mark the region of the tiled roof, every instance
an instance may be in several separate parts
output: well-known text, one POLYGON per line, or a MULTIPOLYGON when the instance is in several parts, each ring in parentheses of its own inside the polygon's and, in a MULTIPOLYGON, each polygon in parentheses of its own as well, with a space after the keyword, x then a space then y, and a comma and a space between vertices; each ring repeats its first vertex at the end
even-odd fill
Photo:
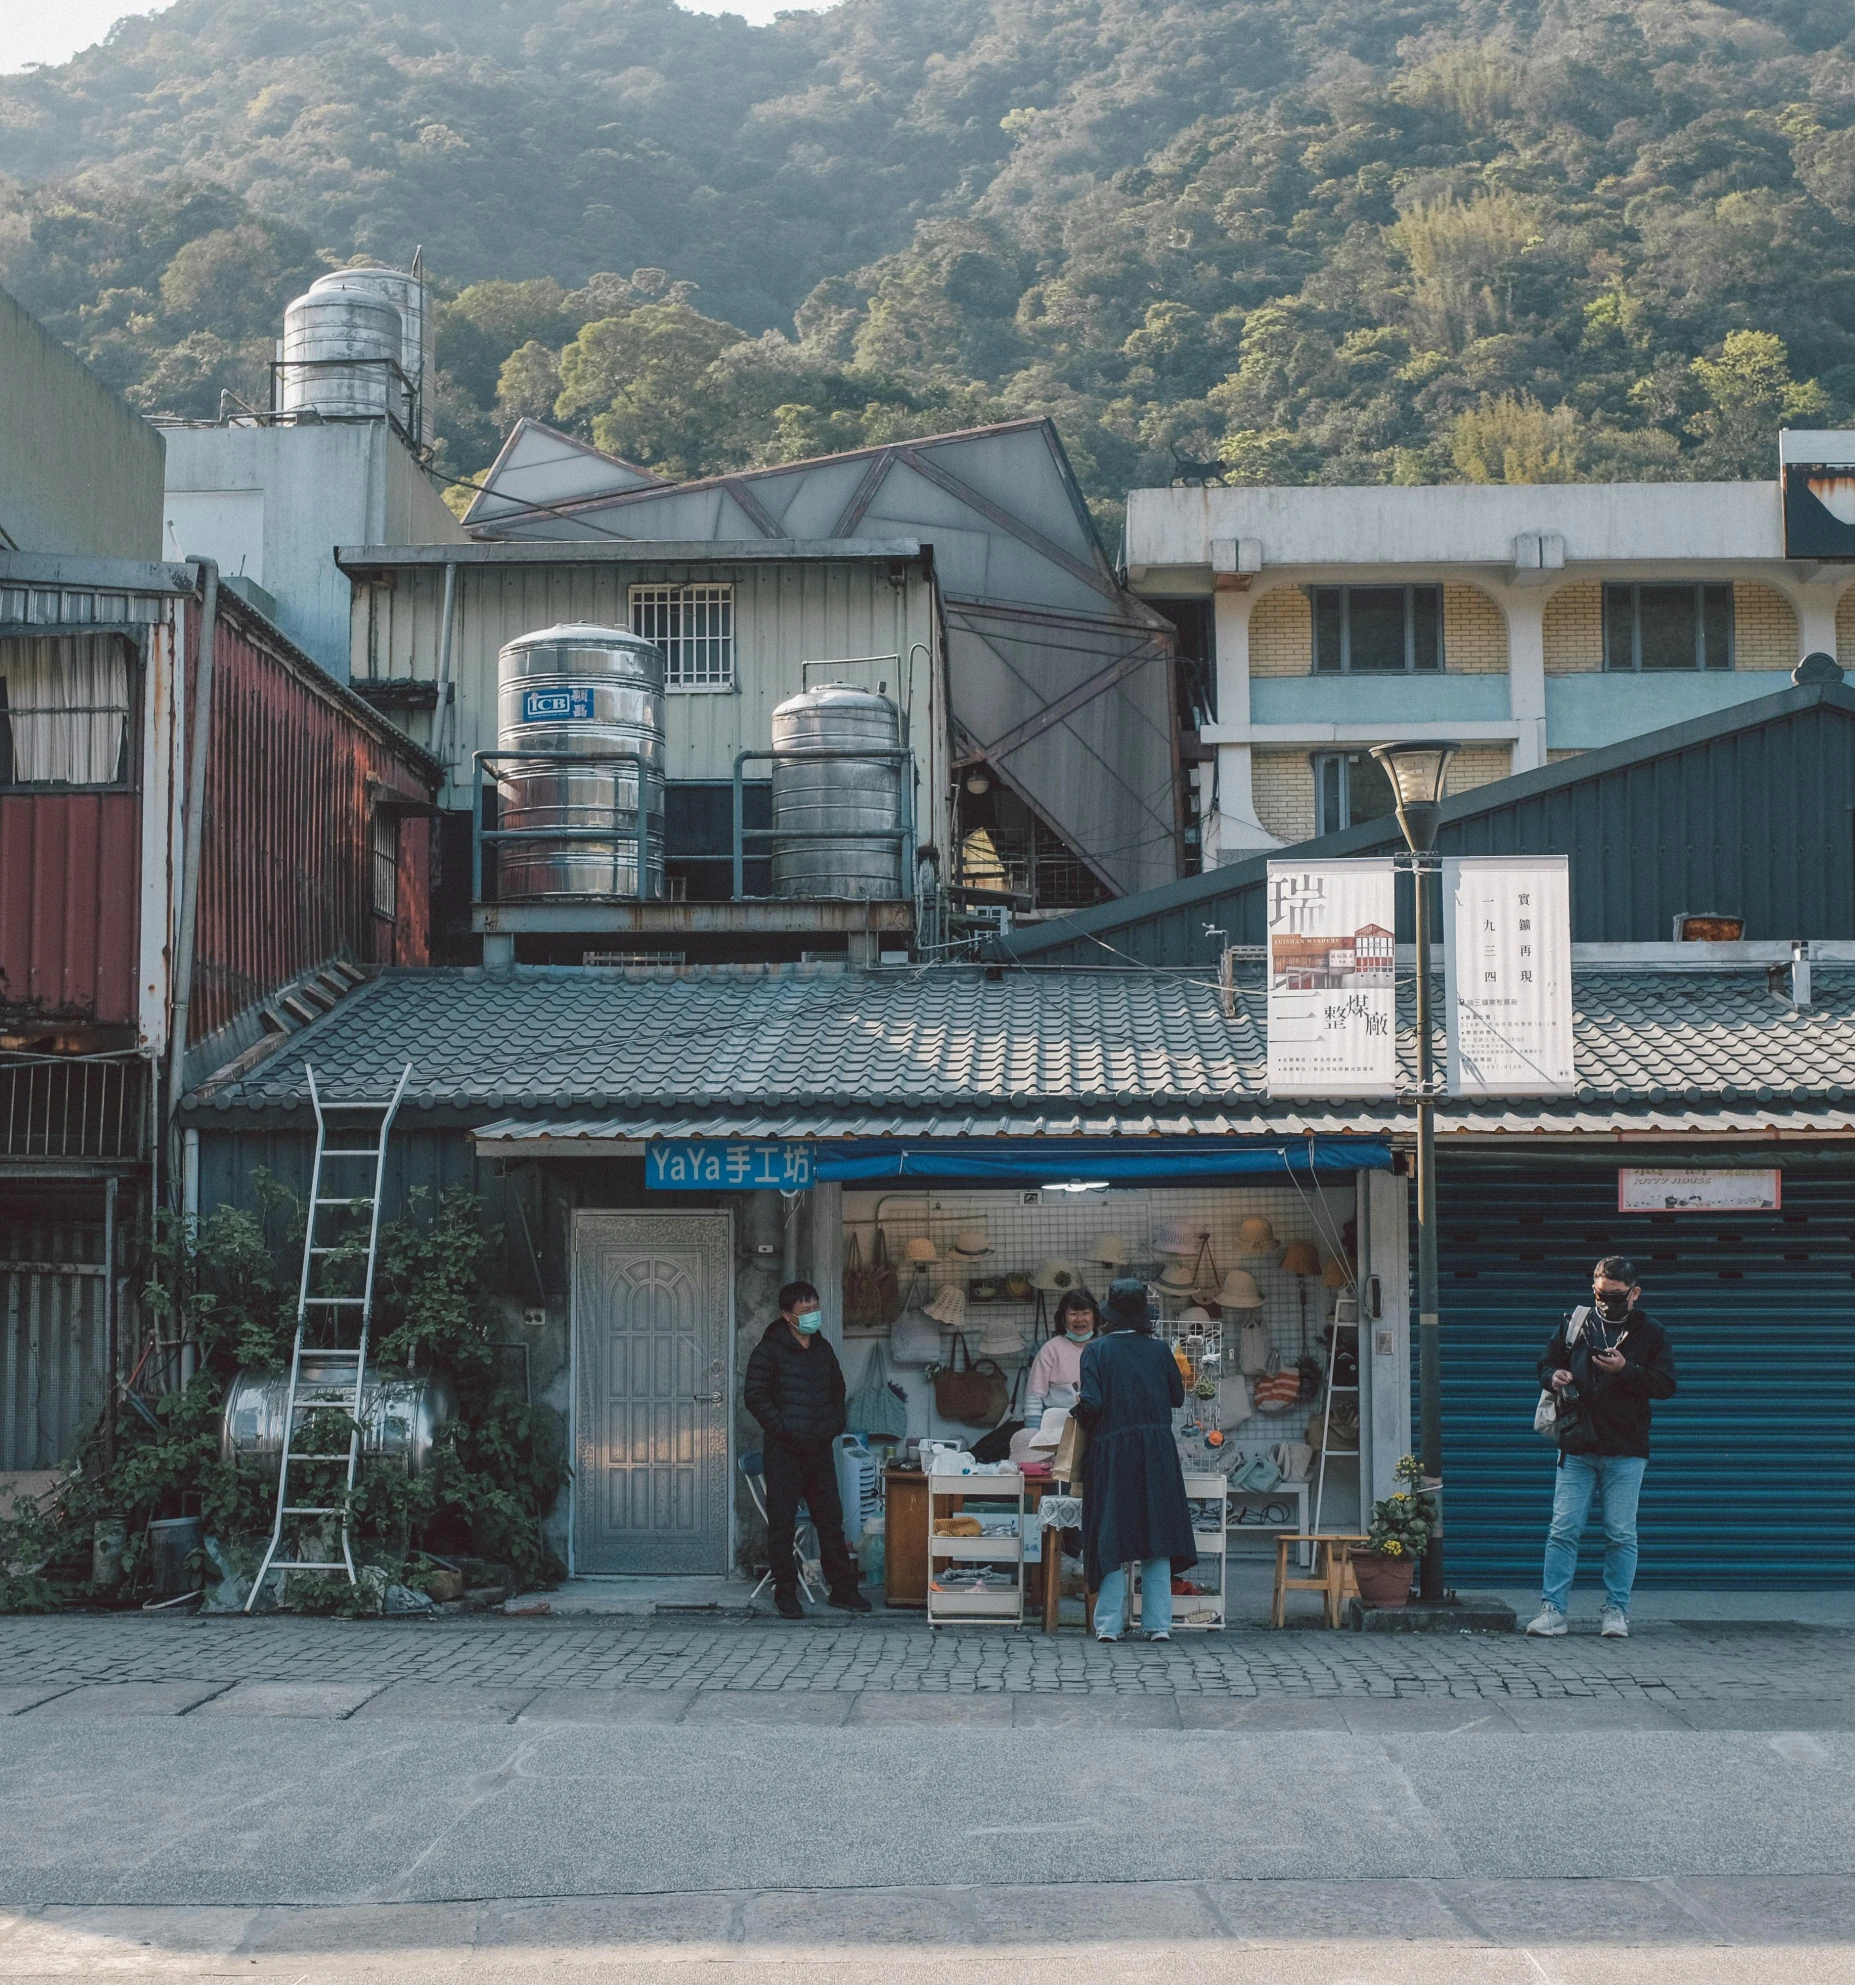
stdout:
MULTIPOLYGON (((1264 994, 1240 991, 1235 1017, 1226 1019, 1216 986, 1191 971, 1004 971, 944 967, 870 972, 628 973, 551 969, 389 971, 246 1073, 205 1084, 188 1102, 195 1121, 242 1110, 294 1115, 307 1109, 304 1060, 314 1061, 325 1096, 381 1097, 411 1061, 410 1110, 573 1126, 581 1135, 1165 1135, 1396 1130, 1412 1121, 1395 1103, 1273 1102, 1266 1093, 1264 994)), ((1855 1131, 1855 972, 1818 968, 1814 1004, 1800 1014, 1768 989, 1762 971, 1589 971, 1576 976, 1576 1099, 1443 1104, 1439 1129, 1469 1131, 1855 1131)), ((1402 1027, 1406 1068, 1415 1067, 1409 1012, 1402 1027)))

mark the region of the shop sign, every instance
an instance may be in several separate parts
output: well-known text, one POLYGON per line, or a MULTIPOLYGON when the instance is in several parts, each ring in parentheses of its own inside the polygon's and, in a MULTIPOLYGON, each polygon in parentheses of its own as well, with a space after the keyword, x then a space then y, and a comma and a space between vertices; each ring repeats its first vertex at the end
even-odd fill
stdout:
POLYGON ((1563 1095, 1575 1092, 1568 862, 1562 855, 1530 858, 1446 858, 1442 864, 1445 919, 1447 1091, 1451 1096, 1563 1095))
POLYGON ((1388 859, 1320 863, 1274 862, 1268 863, 1268 1084, 1272 1095, 1391 1096, 1396 1088, 1394 865, 1388 859))
POLYGON ((1781 1172, 1776 1169, 1765 1170, 1693 1169, 1620 1169, 1618 1175, 1618 1211, 1625 1212, 1697 1211, 1710 1212, 1775 1212, 1781 1210, 1781 1172))
POLYGON ((738 1190, 775 1189, 793 1191, 809 1189, 814 1184, 815 1148, 810 1141, 699 1139, 655 1139, 645 1146, 646 1182, 649 1188, 667 1190, 738 1190))

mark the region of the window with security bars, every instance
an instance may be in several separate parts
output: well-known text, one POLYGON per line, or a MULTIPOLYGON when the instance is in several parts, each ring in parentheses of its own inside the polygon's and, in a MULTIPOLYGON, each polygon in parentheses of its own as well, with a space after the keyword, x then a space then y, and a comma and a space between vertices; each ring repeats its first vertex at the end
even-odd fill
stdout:
POLYGON ((632 631, 655 644, 665 656, 667 689, 686 691, 731 691, 735 682, 734 602, 732 585, 635 586, 630 593, 632 631))
POLYGON ((389 919, 396 918, 400 827, 398 815, 384 810, 374 812, 372 823, 372 906, 376 915, 389 919))

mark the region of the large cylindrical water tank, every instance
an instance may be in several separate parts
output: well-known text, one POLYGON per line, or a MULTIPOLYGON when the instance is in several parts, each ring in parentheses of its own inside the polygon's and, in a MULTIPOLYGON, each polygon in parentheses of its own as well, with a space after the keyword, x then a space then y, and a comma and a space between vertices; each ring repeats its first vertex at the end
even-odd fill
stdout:
MULTIPOLYGON (((366 1466, 388 1465, 415 1477, 429 1470, 435 1458, 438 1432, 454 1414, 457 1400, 449 1381, 437 1374, 418 1376, 370 1371, 364 1379, 360 1414, 362 1463, 366 1466)), ((285 1435, 289 1380, 287 1372, 241 1369, 228 1386, 222 1414, 221 1459, 242 1472, 274 1480, 285 1435)), ((302 1451, 309 1423, 337 1416, 299 1410, 303 1398, 352 1397, 353 1365, 334 1359, 318 1363, 312 1351, 304 1350, 295 1453, 302 1451)), ((319 1476, 308 1486, 328 1489, 332 1483, 319 1476)), ((334 1497, 303 1497, 296 1499, 329 1501, 334 1497)), ((292 1486, 299 1486, 299 1474, 293 1470, 292 1486)))
POLYGON ((893 756, 900 748, 899 713, 887 696, 847 684, 831 683, 809 688, 779 705, 773 714, 772 865, 774 895, 786 898, 893 899, 901 895, 902 764, 893 756))
POLYGON ((594 762, 569 764, 539 758, 507 760, 498 764, 502 828, 601 830, 586 837, 500 842, 499 893, 503 898, 581 896, 657 899, 663 895, 664 827, 663 657, 657 646, 626 630, 596 625, 562 625, 518 637, 500 650, 498 747, 505 752, 558 751, 588 754, 594 762))
POLYGON ((400 349, 396 355, 404 380, 394 382, 397 395, 395 411, 412 438, 428 445, 435 437, 435 408, 430 384, 435 377, 435 314, 430 308, 424 282, 419 276, 388 268, 356 268, 331 272, 312 283, 310 294, 334 290, 372 294, 395 306, 401 321, 400 349))
POLYGON ((317 286, 291 302, 286 310, 282 348, 281 407, 286 414, 314 413, 333 418, 382 417, 390 412, 403 417, 404 396, 395 369, 402 352, 402 323, 395 305, 369 288, 317 286))

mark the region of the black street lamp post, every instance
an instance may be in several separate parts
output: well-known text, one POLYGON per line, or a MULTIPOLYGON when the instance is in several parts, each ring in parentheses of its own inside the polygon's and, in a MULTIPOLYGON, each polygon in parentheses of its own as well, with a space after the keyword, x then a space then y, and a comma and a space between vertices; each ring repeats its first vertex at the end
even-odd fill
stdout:
MULTIPOLYGON (((1411 870, 1414 884, 1415 1024, 1417 1039, 1417 1176, 1419 1356, 1419 1460, 1426 1481, 1439 1484, 1442 1476, 1442 1434, 1440 1396, 1440 1334, 1437 1248, 1431 990, 1428 921, 1428 877, 1439 868, 1434 852, 1448 765, 1458 746, 1450 741, 1425 740, 1379 746, 1370 753, 1386 770, 1397 799, 1396 815, 1410 851, 1402 864, 1411 870)), ((1421 1562, 1420 1597, 1426 1604, 1440 1603, 1444 1596, 1443 1541, 1433 1536, 1421 1562)))

